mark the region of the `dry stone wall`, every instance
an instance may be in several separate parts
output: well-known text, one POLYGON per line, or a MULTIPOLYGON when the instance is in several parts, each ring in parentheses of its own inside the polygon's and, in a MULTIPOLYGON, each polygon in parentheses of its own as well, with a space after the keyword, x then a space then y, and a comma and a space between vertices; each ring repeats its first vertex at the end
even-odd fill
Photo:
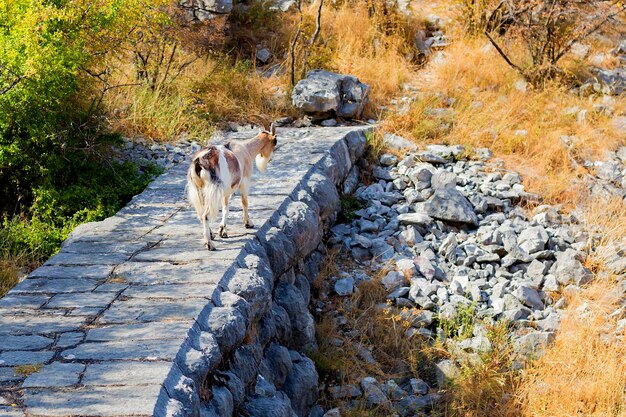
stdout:
MULTIPOLYGON (((316 347, 314 323, 308 308, 311 284, 317 275, 324 255, 321 239, 339 211, 339 191, 347 178, 355 179, 355 163, 364 152, 366 128, 333 128, 329 129, 280 129, 278 150, 264 175, 254 179, 251 195, 251 219, 260 228, 250 231, 241 226, 241 206, 236 196, 231 203, 228 239, 217 239, 218 251, 208 252, 203 248, 200 227, 184 197, 185 164, 162 175, 116 215, 102 222, 81 225, 64 244, 62 250, 0 300, 0 414, 10 416, 228 416, 241 413, 253 416, 307 416, 318 395, 318 375, 306 352, 316 347)), ((225 139, 238 140, 251 134, 235 133, 225 139)))

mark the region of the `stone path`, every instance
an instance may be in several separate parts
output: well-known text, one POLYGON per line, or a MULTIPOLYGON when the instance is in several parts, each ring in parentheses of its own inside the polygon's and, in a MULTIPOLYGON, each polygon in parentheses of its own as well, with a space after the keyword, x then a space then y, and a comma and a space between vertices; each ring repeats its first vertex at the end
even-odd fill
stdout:
MULTIPOLYGON (((0 416, 97 416, 158 415, 169 399, 165 381, 176 376, 176 366, 172 365, 193 328, 217 304, 222 292, 221 281, 246 246, 255 241, 260 229, 246 230, 241 225, 241 204, 238 195, 232 200, 229 222, 229 239, 217 239, 217 251, 208 253, 203 246, 200 226, 184 196, 186 164, 182 164, 158 178, 116 215, 101 222, 79 226, 71 235, 58 253, 0 300, 0 416)), ((265 174, 254 178, 250 200, 252 221, 262 229, 308 173, 336 143, 358 128, 334 128, 330 129, 281 129, 278 133, 279 146, 265 174)), ((232 134, 226 139, 239 139, 247 134, 232 134)))

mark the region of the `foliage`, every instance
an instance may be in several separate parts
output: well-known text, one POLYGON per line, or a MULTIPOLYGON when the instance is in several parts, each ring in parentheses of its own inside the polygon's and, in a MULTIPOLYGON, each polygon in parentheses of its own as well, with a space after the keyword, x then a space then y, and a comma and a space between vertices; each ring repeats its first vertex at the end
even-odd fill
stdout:
POLYGON ((34 189, 35 198, 29 212, 29 217, 9 216, 5 215, 0 228, 0 254, 5 258, 27 256, 29 260, 40 262, 46 259, 57 251, 63 241, 75 226, 81 223, 101 220, 112 215, 136 194, 143 190, 153 175, 159 172, 155 167, 146 167, 143 172, 138 172, 136 166, 130 163, 104 163, 100 160, 87 159, 81 162, 75 161, 67 167, 67 183, 55 183, 51 181, 34 189))
POLYGON ((338 223, 350 222, 357 217, 354 212, 365 207, 365 204, 358 199, 352 195, 345 195, 340 197, 341 210, 338 214, 338 223))
POLYGON ((456 313, 452 316, 448 316, 441 314, 437 314, 438 328, 440 329, 445 333, 446 337, 461 340, 472 337, 475 324, 477 323, 476 310, 476 303, 475 302, 465 305, 457 305, 456 313))

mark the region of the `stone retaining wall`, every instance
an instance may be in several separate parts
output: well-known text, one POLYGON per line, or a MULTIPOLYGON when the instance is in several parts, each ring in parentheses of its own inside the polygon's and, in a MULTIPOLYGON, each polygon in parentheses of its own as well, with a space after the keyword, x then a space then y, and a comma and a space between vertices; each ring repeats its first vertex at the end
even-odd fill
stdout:
MULTIPOLYGON (((57 254, 0 300, 0 414, 11 416, 122 416, 131 415, 180 416, 229 416, 235 414, 286 416, 306 416, 317 397, 318 379, 313 363, 304 353, 316 346, 313 318, 309 312, 310 287, 323 259, 322 236, 340 208, 338 188, 357 173, 352 165, 364 152, 366 128, 336 128, 328 129, 279 129, 279 147, 264 176, 254 178, 251 196, 251 220, 260 228, 250 231, 242 228, 239 197, 232 200, 228 239, 217 239, 217 251, 209 253, 203 248, 199 224, 184 198, 185 165, 174 169, 160 177, 116 215, 104 221, 78 227, 57 254)), ((247 137, 246 133, 230 135, 227 139, 247 137)))

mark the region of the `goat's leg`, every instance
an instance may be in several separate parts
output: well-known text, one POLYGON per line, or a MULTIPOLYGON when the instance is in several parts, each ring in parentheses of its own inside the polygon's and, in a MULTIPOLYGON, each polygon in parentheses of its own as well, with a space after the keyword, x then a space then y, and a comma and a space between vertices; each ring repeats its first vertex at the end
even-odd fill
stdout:
POLYGON ((226 229, 226 221, 229 211, 229 200, 230 196, 225 195, 223 199, 222 214, 222 221, 220 225, 219 233, 220 237, 224 238, 228 238, 228 235, 226 229))
POLYGON ((209 222, 206 215, 205 214, 202 221, 204 237, 204 241, 205 245, 209 251, 211 251, 215 250, 215 246, 212 241, 213 237, 213 235, 211 231, 209 226, 209 222))
POLYGON ((240 188, 242 205, 243 211, 243 223, 246 228, 254 228, 253 223, 249 220, 248 213, 248 199, 249 185, 247 181, 243 182, 240 188))

